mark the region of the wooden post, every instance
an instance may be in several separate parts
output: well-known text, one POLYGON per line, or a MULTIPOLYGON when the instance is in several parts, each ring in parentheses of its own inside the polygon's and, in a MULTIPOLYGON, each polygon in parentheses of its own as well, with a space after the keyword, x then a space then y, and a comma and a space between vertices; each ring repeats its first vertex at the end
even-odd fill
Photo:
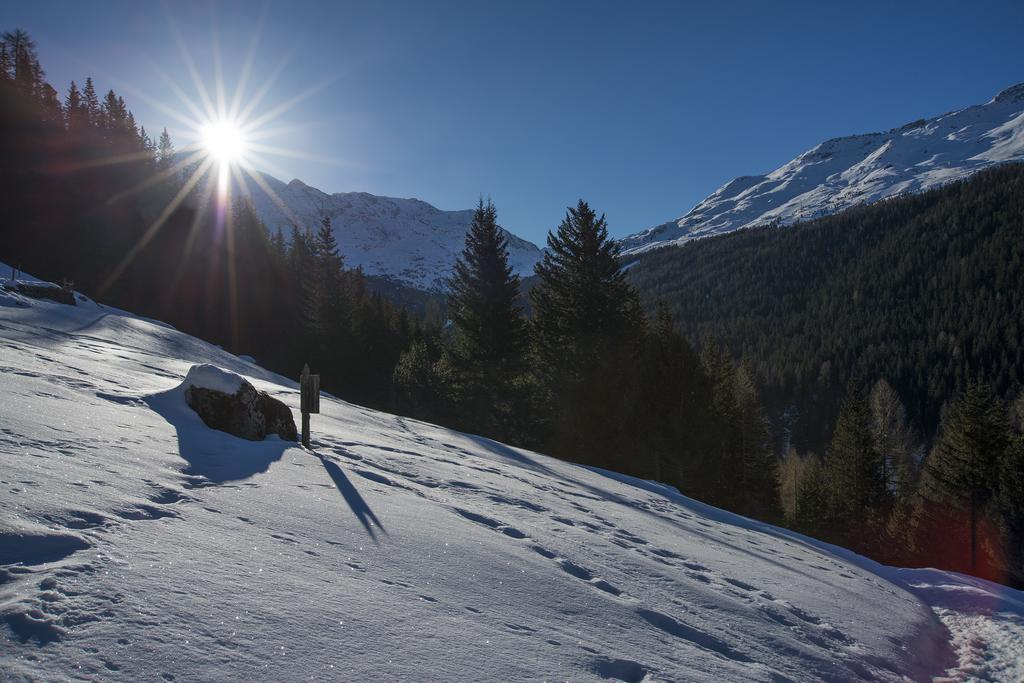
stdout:
POLYGON ((302 417, 302 446, 310 448, 310 414, 319 412, 319 394, 320 376, 316 374, 310 374, 308 363, 303 368, 300 377, 300 406, 302 417))

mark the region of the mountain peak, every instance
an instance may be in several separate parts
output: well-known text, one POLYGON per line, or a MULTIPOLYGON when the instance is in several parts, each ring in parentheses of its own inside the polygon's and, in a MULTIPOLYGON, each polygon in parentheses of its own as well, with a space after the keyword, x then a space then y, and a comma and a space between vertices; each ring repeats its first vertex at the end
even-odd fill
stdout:
MULTIPOLYGON (((445 211, 419 199, 386 197, 360 191, 328 194, 297 179, 284 183, 266 174, 261 174, 270 188, 277 188, 278 199, 271 197, 258 185, 251 188, 253 205, 266 226, 272 231, 280 227, 287 229, 294 224, 315 229, 324 215, 329 216, 341 251, 348 267, 361 267, 366 274, 379 276, 423 290, 443 289, 461 250, 472 219, 472 210, 445 211)), ((517 273, 529 274, 541 256, 540 248, 529 242, 510 234, 510 264, 517 273)))
POLYGON ((1011 102, 1024 101, 1024 82, 1017 84, 1009 87, 1001 91, 993 98, 992 102, 1011 102))
POLYGON ((998 163, 1024 161, 1024 82, 1005 89, 985 106, 974 106, 927 119, 919 119, 883 133, 872 133, 833 138, 813 147, 771 172, 761 176, 741 176, 726 183, 677 220, 628 236, 621 241, 625 256, 664 246, 754 226, 771 224, 786 225, 903 194, 920 192, 962 179, 998 163))

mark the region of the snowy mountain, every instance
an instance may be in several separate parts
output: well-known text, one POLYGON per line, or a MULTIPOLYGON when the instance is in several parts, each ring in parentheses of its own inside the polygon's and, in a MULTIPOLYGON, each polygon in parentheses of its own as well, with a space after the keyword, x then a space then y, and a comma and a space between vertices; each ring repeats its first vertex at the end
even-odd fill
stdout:
POLYGON ((782 225, 839 212, 850 207, 908 193, 920 192, 968 176, 986 167, 1009 161, 1024 161, 1024 83, 1006 89, 989 102, 925 120, 919 120, 889 131, 833 139, 820 144, 766 175, 739 177, 727 183, 680 218, 622 239, 623 253, 636 254, 646 250, 752 226, 776 223, 782 225))
POLYGON ((0 280, 0 665, 1 680, 620 680, 763 681, 985 679, 1018 680, 1024 675, 1024 593, 944 571, 890 569, 835 547, 698 503, 663 485, 567 463, 468 434, 373 411, 325 396, 313 421, 314 449, 279 440, 245 441, 207 428, 184 402, 182 381, 192 364, 209 363, 244 376, 298 412, 296 383, 168 327, 78 297, 77 306, 32 299, 0 280))
MULTIPOLYGON (((383 197, 361 192, 327 194, 296 179, 286 184, 266 174, 260 174, 280 202, 255 183, 248 183, 253 203, 261 218, 272 232, 281 227, 287 237, 293 223, 316 230, 324 214, 330 215, 336 238, 348 267, 360 266, 368 275, 378 275, 421 289, 441 289, 463 247, 472 216, 472 210, 444 211, 420 200, 383 197)), ((542 253, 537 246, 510 233, 510 264, 517 273, 529 275, 542 253)))

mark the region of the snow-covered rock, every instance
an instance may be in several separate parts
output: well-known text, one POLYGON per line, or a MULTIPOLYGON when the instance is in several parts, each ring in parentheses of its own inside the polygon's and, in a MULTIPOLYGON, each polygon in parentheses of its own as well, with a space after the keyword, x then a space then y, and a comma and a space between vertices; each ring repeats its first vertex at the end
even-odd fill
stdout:
POLYGON ((192 366, 187 373, 182 385, 185 390, 194 387, 210 390, 230 395, 238 392, 247 381, 239 374, 222 369, 210 364, 204 363, 192 366))
MULTIPOLYGON (((287 238, 293 224, 316 230, 325 214, 331 218, 333 230, 348 268, 361 267, 368 275, 378 275, 421 289, 443 289, 464 243, 472 218, 472 210, 444 211, 420 200, 384 197, 361 192, 327 194, 296 179, 287 184, 267 174, 261 174, 270 194, 260 184, 249 183, 253 206, 271 232, 281 228, 287 238)), ((509 233, 510 264, 515 272, 524 275, 532 274, 534 264, 541 259, 541 250, 535 245, 509 233)))
POLYGON ((994 164, 1024 160, 1024 83, 1004 90, 987 103, 910 123, 884 133, 872 133, 828 140, 766 175, 740 177, 728 182, 680 218, 622 239, 623 252, 627 257, 650 249, 753 226, 771 224, 784 225, 842 211, 850 207, 908 193, 920 192, 967 177, 994 164))
MULTIPOLYGON (((1024 672, 1024 598, 1020 592, 946 572, 887 568, 844 550, 689 500, 670 487, 560 461, 483 438, 355 406, 325 395, 312 425, 314 453, 280 440, 249 442, 207 428, 181 398, 181 377, 202 362, 232 372, 297 410, 297 384, 164 325, 89 303, 73 307, 35 300, 0 311, 0 680, 537 680, 716 681, 925 680, 935 675, 1020 680, 1024 672)), ((204 369, 192 375, 199 385, 223 381, 204 369)))
POLYGON ((297 430, 290 410, 284 403, 264 392, 259 391, 240 375, 206 363, 191 366, 180 388, 185 401, 200 417, 207 426, 249 440, 262 440, 268 435, 276 435, 288 441, 297 441, 297 430))

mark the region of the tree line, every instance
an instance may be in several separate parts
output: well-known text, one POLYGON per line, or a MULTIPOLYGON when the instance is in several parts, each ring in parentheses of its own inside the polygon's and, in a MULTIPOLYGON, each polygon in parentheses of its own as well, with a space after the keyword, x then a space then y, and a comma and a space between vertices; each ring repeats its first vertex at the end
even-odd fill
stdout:
POLYGON ((799 531, 840 544, 890 564, 951 569, 1018 586, 1024 585, 1024 421, 1024 396, 1010 403, 999 399, 988 384, 974 383, 948 403, 932 446, 927 449, 893 388, 883 378, 869 389, 854 380, 846 390, 832 437, 822 458, 790 449, 780 466, 780 489, 786 522, 799 531))
POLYGON ((546 250, 529 293, 530 317, 523 316, 519 278, 508 265, 508 242, 497 221, 497 212, 491 201, 480 201, 450 283, 448 306, 450 326, 422 337, 403 353, 393 375, 399 398, 397 409, 411 415, 549 453, 562 458, 673 484, 689 495, 749 515, 778 520, 777 467, 768 420, 748 368, 712 346, 699 355, 677 331, 666 307, 646 316, 636 289, 627 282, 619 262, 618 244, 609 238, 606 220, 582 200, 569 209, 558 227, 548 234, 546 250))

